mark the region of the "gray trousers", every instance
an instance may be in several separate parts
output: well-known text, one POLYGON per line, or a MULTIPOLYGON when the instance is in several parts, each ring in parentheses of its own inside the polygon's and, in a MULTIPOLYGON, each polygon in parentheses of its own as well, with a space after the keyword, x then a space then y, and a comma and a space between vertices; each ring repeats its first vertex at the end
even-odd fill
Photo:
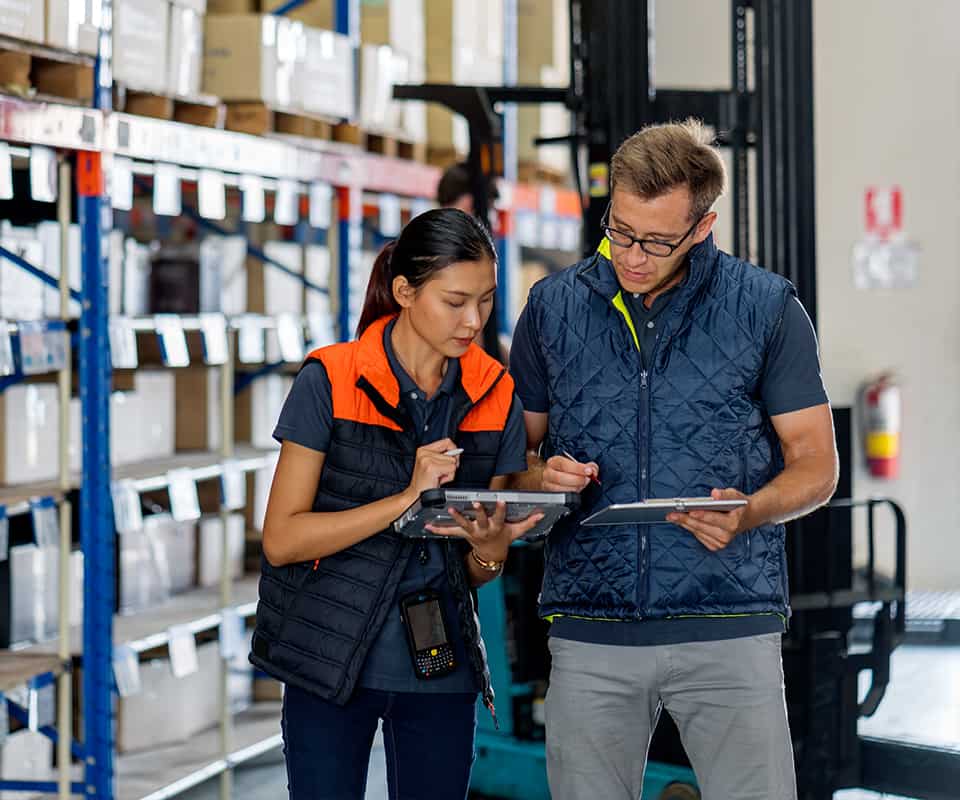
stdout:
POLYGON ((552 668, 545 704, 548 779, 553 800, 640 800, 648 749, 661 709, 666 709, 675 722, 698 781, 703 800, 797 800, 791 740, 785 708, 780 633, 745 638, 643 647, 590 644, 550 637, 552 668))

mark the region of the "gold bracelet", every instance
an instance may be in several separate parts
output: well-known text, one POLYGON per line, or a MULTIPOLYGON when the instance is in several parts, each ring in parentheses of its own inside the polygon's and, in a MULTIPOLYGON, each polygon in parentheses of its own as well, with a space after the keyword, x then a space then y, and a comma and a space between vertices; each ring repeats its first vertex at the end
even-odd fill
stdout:
POLYGON ((488 572, 498 572, 502 569, 504 562, 502 561, 489 561, 482 559, 477 555, 476 551, 471 549, 470 553, 472 558, 480 568, 488 572))

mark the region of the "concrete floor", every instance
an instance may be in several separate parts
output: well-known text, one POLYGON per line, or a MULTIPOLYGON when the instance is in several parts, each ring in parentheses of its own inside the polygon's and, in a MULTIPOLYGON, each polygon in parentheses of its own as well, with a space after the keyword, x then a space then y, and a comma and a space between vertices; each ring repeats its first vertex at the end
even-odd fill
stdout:
MULTIPOLYGON (((886 696, 873 718, 861 720, 860 731, 865 735, 953 749, 960 755, 960 647, 910 645, 899 648, 893 655, 891 681, 886 696)), ((286 796, 286 778, 282 758, 279 751, 235 772, 234 797, 246 800, 276 800, 286 796)), ((378 735, 372 752, 366 800, 387 800, 386 777, 382 741, 378 735)), ((835 794, 835 800, 902 800, 893 796, 858 790, 848 790, 835 794)), ((182 796, 187 800, 219 800, 219 788, 214 780, 182 796)))

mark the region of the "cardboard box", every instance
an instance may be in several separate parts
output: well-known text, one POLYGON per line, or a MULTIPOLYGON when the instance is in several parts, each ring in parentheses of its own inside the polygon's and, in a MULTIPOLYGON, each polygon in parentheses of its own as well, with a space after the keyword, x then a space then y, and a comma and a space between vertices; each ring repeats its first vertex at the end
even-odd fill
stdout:
POLYGON ((8 387, 0 396, 0 484, 14 484, 47 481, 56 479, 59 472, 59 431, 60 427, 58 389, 55 384, 43 383, 22 383, 8 387))
POLYGON ((296 105, 305 111, 338 119, 349 119, 355 115, 355 91, 353 50, 348 37, 326 30, 321 30, 309 27, 301 27, 298 32, 301 44, 297 75, 296 105))
MULTIPOLYGON (((201 518, 198 527, 197 565, 197 583, 203 587, 219 586, 223 561, 223 520, 219 515, 201 518)), ((246 522, 242 514, 230 514, 227 525, 229 572, 231 578, 236 579, 243 576, 246 522)))
MULTIPOLYGON (((430 0, 426 21, 426 77, 428 82, 483 85, 501 85, 503 81, 503 21, 501 3, 476 3, 469 0, 430 0)), ((469 131, 464 119, 432 103, 427 110, 427 134, 430 147, 465 154, 469 146, 469 131)))
POLYGON ((46 0, 46 43, 51 46, 89 55, 97 55, 101 20, 100 3, 93 0, 46 0))
POLYGON ((167 64, 169 33, 169 13, 168 4, 159 0, 114 0, 113 13, 113 70, 116 81, 136 90, 163 94, 167 87, 167 64))
POLYGON ((32 42, 43 43, 45 36, 45 0, 5 0, 0 9, 0 34, 32 42))
POLYGON ((303 249, 300 244, 288 242, 267 242, 262 249, 267 256, 293 272, 293 274, 254 258, 248 258, 246 264, 248 280, 247 300, 250 312, 272 315, 283 313, 303 313, 303 284, 298 276, 303 274, 303 249))
POLYGON ((253 447, 267 450, 279 448, 279 444, 273 439, 272 434, 293 381, 292 377, 276 374, 269 374, 258 378, 236 396, 235 436, 237 441, 249 443, 253 447))
POLYGON ((216 368, 198 367, 175 370, 176 395, 176 451, 191 450, 220 451, 221 433, 220 370, 216 368))
POLYGON ((290 20, 269 15, 230 14, 221 16, 211 15, 207 17, 204 50, 203 91, 229 101, 258 101, 282 108, 294 107, 299 29, 290 20))
MULTIPOLYGON (((336 26, 335 15, 335 0, 306 0, 303 4, 286 14, 290 19, 311 27, 329 30, 334 30, 336 26)), ((271 12, 288 2, 288 0, 261 0, 260 9, 264 12, 271 12)))
POLYGON ((204 25, 204 13, 194 8, 175 2, 170 5, 167 89, 170 94, 181 96, 197 96, 201 91, 203 75, 204 25))
POLYGON ((208 0, 207 5, 207 13, 220 15, 225 14, 249 14, 258 12, 258 4, 257 0, 208 0))

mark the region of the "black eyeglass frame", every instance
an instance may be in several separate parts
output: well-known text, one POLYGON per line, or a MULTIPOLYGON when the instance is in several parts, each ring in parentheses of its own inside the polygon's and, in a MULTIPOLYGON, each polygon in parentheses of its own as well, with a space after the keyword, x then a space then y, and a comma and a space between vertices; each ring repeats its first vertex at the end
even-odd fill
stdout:
POLYGON ((664 258, 673 254, 693 232, 702 221, 704 217, 699 217, 680 239, 674 243, 666 242, 656 239, 642 239, 612 227, 608 224, 611 207, 609 204, 601 221, 601 228, 606 239, 614 246, 627 249, 638 243, 642 250, 648 255, 664 258), (623 242, 617 241, 612 237, 611 232, 616 236, 623 237, 623 242), (659 250, 650 250, 650 245, 662 248, 659 250))

